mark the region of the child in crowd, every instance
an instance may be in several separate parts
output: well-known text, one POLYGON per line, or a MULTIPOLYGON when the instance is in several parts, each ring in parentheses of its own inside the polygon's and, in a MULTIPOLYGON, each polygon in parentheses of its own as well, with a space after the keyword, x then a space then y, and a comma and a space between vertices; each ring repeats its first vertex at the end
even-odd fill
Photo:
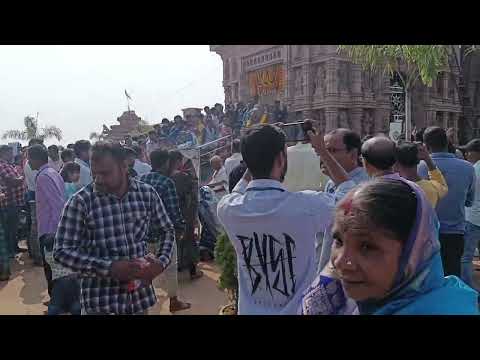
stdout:
POLYGON ((81 315, 80 296, 80 289, 78 275, 69 269, 64 267, 53 259, 53 254, 54 236, 48 236, 43 242, 43 249, 45 256, 45 260, 51 268, 53 285, 51 296, 51 300, 48 306, 47 315, 59 315, 69 313, 73 315, 81 315))
POLYGON ((65 196, 67 200, 71 198, 80 188, 78 184, 80 177, 80 165, 73 162, 69 162, 64 165, 60 173, 65 183, 65 196))

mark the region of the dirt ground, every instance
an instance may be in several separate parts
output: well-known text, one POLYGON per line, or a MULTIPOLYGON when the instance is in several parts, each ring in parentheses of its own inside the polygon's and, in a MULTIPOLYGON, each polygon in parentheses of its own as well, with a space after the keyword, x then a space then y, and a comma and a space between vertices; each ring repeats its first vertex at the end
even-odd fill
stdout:
MULTIPOLYGON (((17 256, 13 264, 11 280, 7 282, 0 282, 0 315, 43 315, 47 308, 43 303, 49 299, 47 292, 47 286, 42 267, 34 266, 27 254, 23 253, 17 256)), ((179 299, 193 304, 191 309, 175 313, 175 315, 217 315, 221 307, 228 303, 226 295, 216 287, 219 274, 218 270, 213 263, 203 264, 199 266, 204 273, 203 277, 194 281, 190 280, 188 274, 179 274, 179 282, 178 295, 179 299)), ((160 288, 156 287, 158 303, 149 310, 149 315, 170 315, 169 308, 169 302, 165 291, 160 288)), ((20 245, 25 248, 25 243, 20 245)))
MULTIPOLYGON (((42 267, 34 266, 27 254, 23 253, 16 258, 13 266, 11 280, 7 282, 0 282, 0 315, 43 315, 47 308, 43 302, 49 299, 46 288, 46 282, 42 267)), ((192 303, 191 309, 175 313, 175 315, 217 315, 221 307, 228 303, 226 295, 216 287, 219 273, 215 265, 211 263, 202 263, 199 267, 204 272, 204 276, 197 280, 191 281, 187 274, 179 274, 179 280, 178 297, 182 300, 192 303)), ((164 290, 156 286, 158 303, 149 310, 149 315, 172 315, 169 311, 169 302, 164 290)), ((480 289, 480 260, 476 257, 474 263, 476 269, 474 273, 477 289, 480 289)))

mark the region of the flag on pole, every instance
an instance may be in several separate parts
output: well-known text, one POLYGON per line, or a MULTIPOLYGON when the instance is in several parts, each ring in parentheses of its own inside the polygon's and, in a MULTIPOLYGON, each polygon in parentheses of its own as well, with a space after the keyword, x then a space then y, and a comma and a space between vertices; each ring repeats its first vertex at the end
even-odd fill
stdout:
POLYGON ((127 99, 131 100, 131 98, 129 94, 127 92, 125 88, 125 94, 127 98, 127 99))

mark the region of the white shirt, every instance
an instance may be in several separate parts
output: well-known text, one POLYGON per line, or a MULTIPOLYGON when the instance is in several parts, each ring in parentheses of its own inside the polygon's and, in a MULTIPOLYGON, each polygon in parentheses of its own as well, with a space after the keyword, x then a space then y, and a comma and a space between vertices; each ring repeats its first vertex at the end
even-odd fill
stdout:
POLYGON ((473 203, 471 207, 465 207, 465 217, 467 221, 475 225, 480 226, 480 161, 478 161, 474 164, 475 178, 476 176, 475 185, 475 195, 473 203))
POLYGON ((351 180, 340 184, 334 194, 310 191, 290 192, 278 181, 265 179, 252 181, 248 184, 242 179, 236 186, 231 194, 224 196, 218 204, 218 216, 228 235, 235 249, 237 258, 239 289, 239 314, 295 315, 301 303, 302 294, 314 279, 316 272, 315 238, 317 234, 322 233, 333 222, 334 210, 337 197, 342 198, 355 185, 351 180))
POLYGON ((49 265, 51 269, 52 275, 52 281, 69 275, 74 274, 74 271, 66 267, 65 267, 53 259, 53 251, 50 252, 46 250, 44 252, 46 261, 49 265))
POLYGON ((139 177, 150 172, 151 172, 152 168, 150 165, 137 159, 136 158, 134 164, 133 168, 136 172, 138 177, 139 177))
POLYGON ((35 182, 38 171, 36 170, 32 170, 30 166, 28 160, 24 166, 24 170, 25 182, 27 186, 28 191, 35 191, 35 182))
POLYGON ((287 190, 293 192, 306 190, 319 191, 323 189, 329 178, 321 172, 320 165, 320 159, 310 144, 306 144, 298 143, 298 144, 287 148, 288 169, 283 183, 287 190))
POLYGON ((227 179, 229 178, 230 174, 233 170, 234 168, 238 166, 243 159, 243 158, 241 153, 233 153, 230 157, 226 159, 224 165, 226 172, 227 179))
POLYGON ((53 161, 49 156, 48 162, 50 166, 58 172, 59 172, 63 165, 63 163, 61 159, 56 160, 58 161, 53 161))
POLYGON ((82 160, 76 157, 74 162, 80 165, 80 177, 78 183, 79 187, 83 187, 89 184, 93 181, 90 167, 87 163, 82 160))
POLYGON ((222 182, 224 183, 222 185, 218 185, 213 188, 217 197, 218 198, 219 198, 226 194, 228 189, 227 186, 228 182, 228 178, 226 174, 226 170, 224 166, 221 167, 221 168, 213 173, 212 180, 208 183, 211 184, 222 182))

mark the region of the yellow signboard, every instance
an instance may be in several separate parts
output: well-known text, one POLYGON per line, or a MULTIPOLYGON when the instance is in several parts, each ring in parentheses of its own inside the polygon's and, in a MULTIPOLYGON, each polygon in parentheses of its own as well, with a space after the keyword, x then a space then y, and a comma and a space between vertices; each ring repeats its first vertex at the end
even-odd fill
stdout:
POLYGON ((248 80, 251 97, 258 96, 263 96, 273 94, 275 94, 284 89, 284 69, 282 64, 278 64, 264 68, 248 73, 248 80))

